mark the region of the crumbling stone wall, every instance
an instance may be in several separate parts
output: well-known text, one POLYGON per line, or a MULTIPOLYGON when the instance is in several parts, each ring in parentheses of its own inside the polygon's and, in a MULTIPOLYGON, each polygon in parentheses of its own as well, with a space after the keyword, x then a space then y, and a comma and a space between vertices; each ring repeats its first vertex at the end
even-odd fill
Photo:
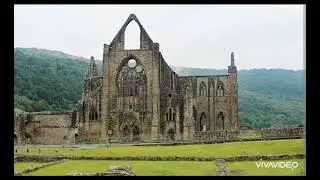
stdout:
POLYGON ((225 130, 223 131, 219 131, 213 132, 207 131, 209 132, 198 131, 194 132, 193 137, 194 135, 194 140, 206 141, 223 140, 235 139, 239 139, 240 136, 239 131, 233 130, 227 131, 229 130, 225 130))
POLYGON ((265 138, 282 137, 294 138, 299 137, 305 137, 305 132, 304 127, 275 127, 273 128, 268 128, 262 129, 262 137, 265 138))
POLYGON ((15 144, 57 144, 70 143, 74 143, 74 134, 78 132, 75 128, 71 128, 71 112, 36 112, 30 113, 25 112, 21 113, 15 113, 15 120, 14 118, 15 126, 15 132, 20 140, 15 144))
POLYGON ((20 144, 25 141, 25 126, 28 122, 27 115, 29 114, 25 112, 14 112, 14 144, 20 144))
POLYGON ((249 137, 247 138, 252 137, 261 137, 262 135, 262 131, 259 129, 241 129, 240 132, 240 136, 243 137, 249 137))
POLYGON ((136 175, 132 169, 128 166, 110 166, 105 172, 91 173, 70 173, 65 176, 136 176, 136 175))

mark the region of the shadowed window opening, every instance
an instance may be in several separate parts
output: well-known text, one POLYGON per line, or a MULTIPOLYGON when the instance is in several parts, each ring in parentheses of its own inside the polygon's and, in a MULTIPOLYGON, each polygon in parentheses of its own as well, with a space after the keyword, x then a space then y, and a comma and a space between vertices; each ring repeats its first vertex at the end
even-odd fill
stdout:
POLYGON ((169 129, 171 130, 168 130, 167 135, 167 139, 173 141, 175 140, 175 134, 173 129, 169 129))
POLYGON ((127 60, 129 61, 124 62, 124 63, 120 70, 118 77, 118 81, 119 95, 122 105, 122 107, 128 109, 126 108, 132 109, 136 108, 140 111, 142 111, 146 109, 147 99, 147 77, 145 73, 144 69, 141 63, 140 64, 138 60, 132 59, 127 60), (135 107, 131 107, 129 103, 134 103, 135 107), (133 98, 133 102, 131 102, 132 100, 127 99, 127 97, 131 97, 133 98))
POLYGON ((224 116, 223 112, 220 112, 218 113, 216 119, 217 117, 217 122, 216 129, 219 130, 224 130, 225 129, 224 120, 224 116))
POLYGON ((206 131, 205 127, 206 121, 206 116, 204 112, 203 112, 200 117, 200 121, 199 122, 200 124, 199 125, 200 131, 206 131))
POLYGON ((202 81, 200 84, 199 91, 199 95, 202 96, 206 96, 207 95, 206 84, 202 81))
POLYGON ((221 82, 218 83, 217 92, 217 96, 224 96, 224 90, 223 83, 221 82))
POLYGON ((125 141, 129 141, 130 139, 130 132, 128 126, 126 125, 123 129, 123 140, 125 141))
POLYGON ((137 126, 135 126, 133 130, 133 141, 139 141, 140 137, 139 139, 139 130, 137 126))

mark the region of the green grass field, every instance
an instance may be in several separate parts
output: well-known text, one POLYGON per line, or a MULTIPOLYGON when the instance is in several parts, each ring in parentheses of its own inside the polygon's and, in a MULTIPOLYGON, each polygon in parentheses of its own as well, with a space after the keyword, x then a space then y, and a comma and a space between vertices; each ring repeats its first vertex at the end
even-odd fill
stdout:
POLYGON ((63 163, 57 164, 44 168, 35 171, 27 174, 27 175, 38 176, 61 176, 65 175, 69 173, 83 173, 104 172, 109 166, 122 165, 128 165, 132 168, 136 175, 141 176, 190 176, 215 176, 216 172, 215 162, 184 161, 113 161, 91 160, 71 160, 63 163))
MULTIPOLYGON (((258 168, 256 164, 256 161, 250 161, 230 162, 226 163, 226 168, 230 170, 230 175, 237 176, 242 176, 240 175, 249 176, 299 176, 303 176, 304 174, 305 160, 303 159, 293 159, 291 160, 287 160, 269 161, 272 162, 296 162, 298 163, 298 167, 294 169, 282 168, 258 168)), ((268 161, 262 161, 265 162, 270 162, 268 161)))
POLYGON ((25 168, 33 166, 36 166, 42 164, 39 162, 16 162, 18 163, 14 163, 14 170, 15 172, 20 173, 25 170, 25 168))
POLYGON ((305 153, 305 139, 295 139, 293 140, 283 140, 261 141, 239 142, 217 144, 189 145, 165 146, 115 146, 107 147, 85 148, 78 149, 58 148, 41 148, 41 153, 39 153, 39 148, 28 148, 29 152, 28 154, 26 148, 14 148, 18 150, 18 154, 55 155, 70 155, 93 156, 179 156, 216 157, 227 157, 243 155, 275 155, 282 154, 305 153))

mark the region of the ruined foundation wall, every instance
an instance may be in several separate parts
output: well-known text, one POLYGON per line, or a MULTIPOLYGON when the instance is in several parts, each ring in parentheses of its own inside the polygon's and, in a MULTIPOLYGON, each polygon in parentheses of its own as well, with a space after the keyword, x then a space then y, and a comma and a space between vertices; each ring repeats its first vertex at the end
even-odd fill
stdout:
POLYGON ((40 112, 30 113, 24 112, 22 113, 15 113, 15 119, 14 117, 15 125, 15 134, 17 137, 17 144, 51 144, 74 143, 74 136, 77 131, 75 128, 70 128, 71 124, 71 112, 40 112))
POLYGON ((283 137, 293 138, 300 137, 305 137, 305 131, 303 127, 285 127, 283 128, 270 128, 262 129, 262 134, 263 138, 283 137))
POLYGON ((240 136, 243 137, 249 137, 247 138, 252 137, 261 137, 262 135, 262 131, 259 129, 241 129, 240 132, 240 136))
POLYGON ((239 131, 235 131, 231 130, 230 131, 224 130, 225 131, 214 132, 206 131, 208 132, 198 131, 194 132, 193 137, 195 141, 206 141, 221 140, 234 139, 238 139, 240 136, 239 131))

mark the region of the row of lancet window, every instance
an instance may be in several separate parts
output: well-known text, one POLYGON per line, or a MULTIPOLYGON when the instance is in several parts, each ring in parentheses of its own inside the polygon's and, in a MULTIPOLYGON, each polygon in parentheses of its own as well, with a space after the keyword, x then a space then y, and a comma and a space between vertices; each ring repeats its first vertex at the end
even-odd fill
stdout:
POLYGON ((98 113, 96 111, 92 110, 89 112, 89 119, 90 121, 97 120, 98 120, 98 113))
MULTIPOLYGON (((200 83, 199 90, 199 96, 207 96, 207 90, 206 85, 203 81, 200 83)), ((217 96, 224 96, 224 90, 222 82, 219 82, 218 85, 217 89, 216 93, 217 91, 217 96)))
POLYGON ((171 106, 167 111, 166 114, 166 121, 175 121, 175 114, 171 106))

